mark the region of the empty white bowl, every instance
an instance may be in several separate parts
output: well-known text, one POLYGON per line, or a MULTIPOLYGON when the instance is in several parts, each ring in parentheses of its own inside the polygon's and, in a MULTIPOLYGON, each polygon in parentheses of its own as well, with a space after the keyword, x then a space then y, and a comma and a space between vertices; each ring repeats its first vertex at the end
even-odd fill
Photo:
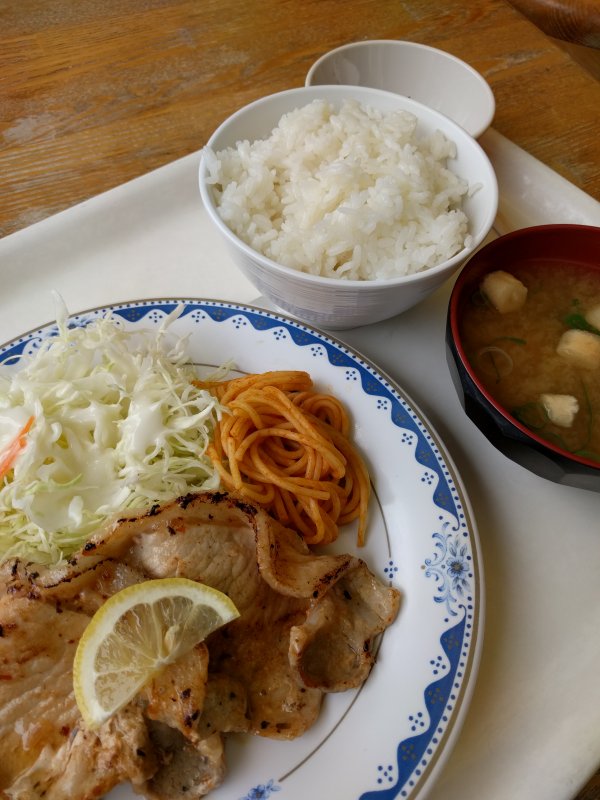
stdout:
POLYGON ((495 101, 491 88, 482 76, 468 64, 451 54, 433 47, 409 41, 391 40, 372 40, 348 44, 327 52, 314 63, 308 72, 305 85, 321 85, 342 84, 368 86, 402 94, 441 112, 455 121, 476 139, 490 126, 495 112, 495 101))
POLYGON ((199 171, 200 193, 207 213, 223 237, 237 266, 265 297, 280 309, 311 325, 332 329, 352 328, 389 318, 417 304, 450 278, 488 234, 496 215, 498 198, 497 182, 491 163, 480 145, 458 125, 440 113, 400 95, 366 87, 334 86, 315 86, 287 90, 260 99, 240 109, 222 123, 209 139, 207 145, 214 153, 245 140, 250 142, 268 137, 284 114, 318 99, 325 99, 338 108, 344 100, 353 99, 364 105, 386 111, 407 110, 418 118, 417 135, 426 135, 438 129, 457 145, 457 157, 448 162, 448 167, 467 181, 470 187, 480 187, 463 201, 463 208, 469 220, 470 244, 448 260, 415 274, 394 278, 370 280, 345 280, 308 274, 275 262, 255 250, 235 235, 219 215, 210 183, 206 152, 201 155, 199 171))

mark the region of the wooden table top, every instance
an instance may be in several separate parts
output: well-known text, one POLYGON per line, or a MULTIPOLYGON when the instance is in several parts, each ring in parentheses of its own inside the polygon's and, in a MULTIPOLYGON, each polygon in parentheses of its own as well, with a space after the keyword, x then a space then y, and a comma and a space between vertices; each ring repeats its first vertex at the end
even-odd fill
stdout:
POLYGON ((303 84, 308 67, 326 50, 351 41, 375 38, 409 39, 443 48, 471 63, 490 83, 497 101, 494 128, 591 195, 600 200, 600 148, 598 141, 600 86, 547 37, 503 0, 443 0, 377 0, 247 0, 243 3, 226 0, 81 0, 77 3, 23 0, 0 5, 0 124, 3 138, 0 153, 0 235, 8 234, 200 148, 217 125, 235 109, 262 95, 303 84))

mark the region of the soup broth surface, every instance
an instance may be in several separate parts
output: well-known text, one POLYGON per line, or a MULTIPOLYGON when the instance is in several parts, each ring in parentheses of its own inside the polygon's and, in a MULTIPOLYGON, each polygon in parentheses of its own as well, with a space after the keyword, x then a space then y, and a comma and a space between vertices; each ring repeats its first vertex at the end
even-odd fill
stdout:
POLYGON ((600 272, 586 267, 560 263, 530 261, 514 267, 509 264, 503 268, 520 280, 528 289, 526 302, 520 310, 501 314, 476 289, 463 307, 460 323, 461 338, 466 355, 473 370, 490 395, 514 417, 541 437, 559 447, 587 458, 600 461, 600 368, 586 369, 572 365, 555 351, 562 334, 570 328, 588 329, 584 314, 593 307, 600 304, 600 272), (575 396, 580 406, 571 427, 558 426, 550 422, 539 397, 545 393, 575 396))

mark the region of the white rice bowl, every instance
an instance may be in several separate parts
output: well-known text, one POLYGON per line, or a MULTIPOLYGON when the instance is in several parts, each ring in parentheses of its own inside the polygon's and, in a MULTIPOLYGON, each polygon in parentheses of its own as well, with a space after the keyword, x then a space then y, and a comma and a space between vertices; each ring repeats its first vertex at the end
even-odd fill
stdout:
POLYGON ((456 144, 438 130, 426 136, 417 136, 417 115, 405 110, 382 111, 348 98, 338 108, 326 99, 316 99, 283 115, 269 137, 251 142, 244 140, 217 152, 205 147, 208 176, 218 213, 227 226, 248 245, 271 260, 303 272, 324 277, 351 280, 384 279, 414 274, 442 263, 470 245, 469 220, 461 206, 471 187, 447 166, 448 159, 456 158, 456 144))
MULTIPOLYGON (((198 175, 203 208, 241 272, 256 286, 259 305, 266 303, 313 326, 334 330, 352 328, 390 318, 418 304, 448 280, 489 234, 497 212, 498 189, 493 167, 481 146, 467 132, 449 118, 409 97, 364 86, 320 85, 285 90, 256 100, 234 112, 214 131, 201 153, 198 175)), ((209 242, 199 258, 211 259, 209 242)))

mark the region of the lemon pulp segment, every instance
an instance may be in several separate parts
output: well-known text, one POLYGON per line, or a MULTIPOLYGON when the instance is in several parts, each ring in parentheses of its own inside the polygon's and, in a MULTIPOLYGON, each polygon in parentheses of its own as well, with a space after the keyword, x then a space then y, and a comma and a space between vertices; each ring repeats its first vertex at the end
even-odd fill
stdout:
POLYGON ((79 709, 88 727, 96 728, 130 701, 161 669, 175 661, 218 628, 240 615, 230 598, 216 589, 185 578, 166 578, 147 581, 127 587, 109 598, 95 614, 80 640, 74 660, 73 677, 75 696, 79 709))

